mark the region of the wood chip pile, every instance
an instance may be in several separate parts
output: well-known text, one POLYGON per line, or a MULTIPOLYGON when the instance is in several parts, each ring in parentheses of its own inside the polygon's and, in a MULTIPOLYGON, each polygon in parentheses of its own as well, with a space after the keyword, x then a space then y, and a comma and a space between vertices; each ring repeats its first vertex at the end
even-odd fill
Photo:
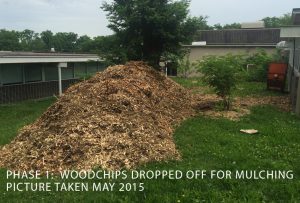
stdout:
POLYGON ((0 151, 0 167, 16 170, 37 170, 57 172, 61 170, 70 169, 87 170, 97 167, 113 170, 123 168, 133 168, 141 164, 152 161, 159 161, 171 159, 179 159, 180 155, 176 149, 172 136, 174 126, 184 119, 194 114, 191 102, 191 96, 185 89, 152 68, 141 62, 130 62, 125 65, 110 67, 102 73, 98 73, 92 78, 72 86, 34 123, 23 128, 15 139, 9 144, 4 146, 0 151))

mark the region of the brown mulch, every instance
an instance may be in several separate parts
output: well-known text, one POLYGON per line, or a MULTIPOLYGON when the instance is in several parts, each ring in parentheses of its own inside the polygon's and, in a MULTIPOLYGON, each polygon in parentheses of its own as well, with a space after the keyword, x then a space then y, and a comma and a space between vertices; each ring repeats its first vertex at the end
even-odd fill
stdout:
POLYGON ((242 117, 246 115, 250 114, 250 108, 254 106, 261 105, 271 105, 283 111, 289 112, 291 109, 290 101, 288 96, 273 96, 251 97, 238 97, 233 100, 231 110, 227 111, 222 111, 215 109, 215 105, 222 100, 217 96, 213 94, 209 94, 203 95, 199 94, 193 96, 194 99, 193 104, 200 114, 210 117, 215 118, 225 118, 231 120, 238 121, 242 117))
POLYGON ((192 116, 195 112, 191 104, 191 96, 189 92, 174 82, 145 64, 141 62, 131 62, 123 65, 111 67, 88 80, 77 84, 71 87, 37 120, 32 124, 24 127, 13 141, 0 149, 0 167, 16 170, 36 170, 57 172, 66 169, 82 169, 87 170, 97 167, 109 169, 132 168, 144 163, 152 161, 160 161, 170 159, 180 159, 180 155, 176 149, 172 136, 173 126, 179 124, 183 119, 192 116))

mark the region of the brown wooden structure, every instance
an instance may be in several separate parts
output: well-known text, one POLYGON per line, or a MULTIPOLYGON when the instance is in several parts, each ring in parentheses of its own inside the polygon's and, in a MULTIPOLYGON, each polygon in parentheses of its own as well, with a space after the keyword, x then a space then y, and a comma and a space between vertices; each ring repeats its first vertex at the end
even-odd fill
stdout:
POLYGON ((195 40, 196 41, 206 41, 207 46, 208 45, 223 45, 221 44, 228 45, 232 44, 237 45, 241 45, 245 44, 249 45, 253 44, 268 45, 272 45, 277 44, 280 40, 280 29, 278 28, 265 28, 263 29, 247 29, 213 30, 207 30, 199 31, 198 35, 195 40))

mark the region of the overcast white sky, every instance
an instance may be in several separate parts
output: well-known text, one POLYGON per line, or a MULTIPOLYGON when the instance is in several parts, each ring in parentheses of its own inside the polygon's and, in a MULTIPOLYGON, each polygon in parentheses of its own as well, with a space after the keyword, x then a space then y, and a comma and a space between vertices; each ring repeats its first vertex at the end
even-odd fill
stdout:
MULTIPOLYGON (((74 32, 80 35, 86 34, 90 36, 107 35, 113 33, 106 27, 108 23, 105 14, 100 8, 103 0, 0 0, 0 29, 19 30, 30 29, 39 32, 49 29, 54 32, 74 32)), ((208 23, 211 25, 218 23, 225 24, 227 23, 257 21, 267 16, 279 16, 292 11, 292 8, 300 7, 300 0, 192 0, 190 9, 193 16, 205 15, 209 16, 208 23)))

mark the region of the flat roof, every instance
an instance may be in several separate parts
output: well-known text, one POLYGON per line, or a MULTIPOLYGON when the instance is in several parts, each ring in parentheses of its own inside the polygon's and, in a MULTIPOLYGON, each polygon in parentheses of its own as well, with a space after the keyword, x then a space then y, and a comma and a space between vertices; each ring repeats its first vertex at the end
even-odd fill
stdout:
POLYGON ((98 55, 94 54, 81 54, 69 53, 49 52, 45 53, 35 52, 22 52, 4 51, 0 51, 0 64, 11 63, 50 63, 71 62, 78 62, 99 61, 104 61, 98 55))
POLYGON ((211 44, 209 45, 181 45, 184 47, 193 47, 210 48, 215 48, 213 47, 220 48, 242 48, 246 47, 250 48, 255 47, 253 48, 258 47, 272 48, 276 47, 276 44, 217 44, 213 45, 211 44))

